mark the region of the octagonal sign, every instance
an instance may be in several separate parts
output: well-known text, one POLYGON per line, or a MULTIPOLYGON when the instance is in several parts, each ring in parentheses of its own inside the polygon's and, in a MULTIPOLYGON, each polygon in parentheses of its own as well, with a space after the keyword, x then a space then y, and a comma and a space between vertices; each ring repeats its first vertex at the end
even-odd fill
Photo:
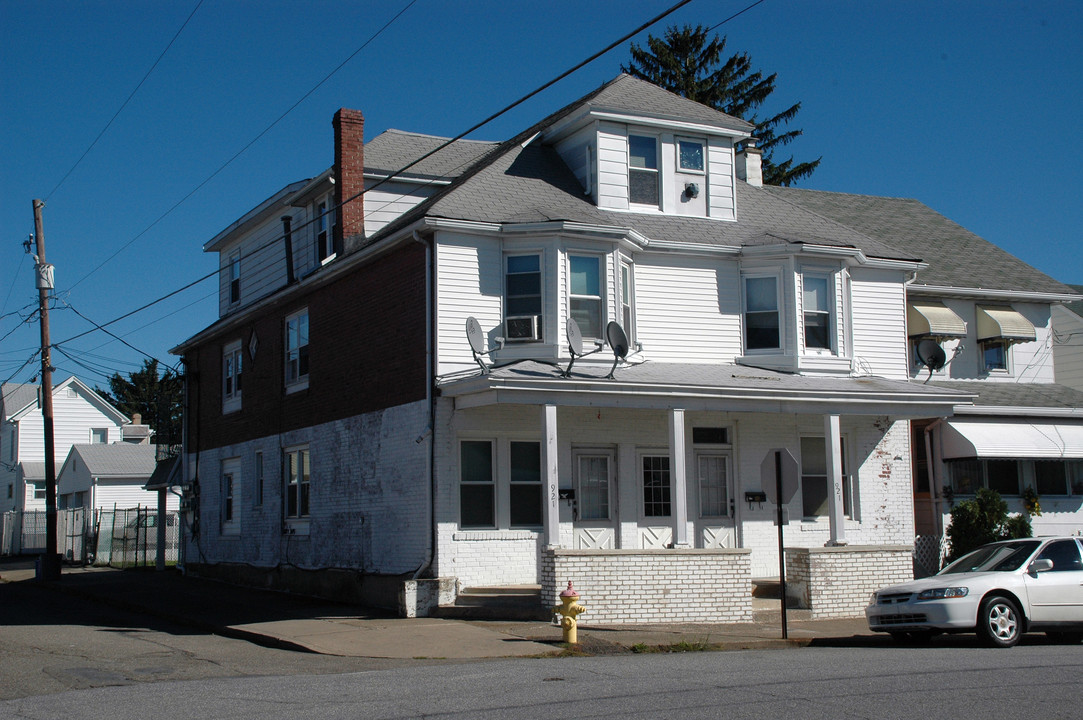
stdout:
POLYGON ((798 490, 799 468, 797 461, 786 448, 776 448, 768 451, 761 465, 761 486, 770 501, 775 504, 786 504, 790 502, 798 490), (776 466, 780 466, 782 483, 780 499, 777 490, 776 466))

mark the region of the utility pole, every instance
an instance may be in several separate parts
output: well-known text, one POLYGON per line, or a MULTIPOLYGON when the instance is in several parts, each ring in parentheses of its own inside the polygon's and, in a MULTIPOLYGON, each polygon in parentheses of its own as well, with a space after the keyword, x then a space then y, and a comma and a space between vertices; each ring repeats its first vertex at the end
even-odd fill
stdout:
POLYGON ((52 376, 49 322, 48 313, 49 292, 53 289, 53 266, 46 264, 42 212, 45 202, 34 198, 33 203, 36 249, 36 284, 39 294, 39 314, 41 341, 41 407, 44 429, 45 458, 46 518, 46 554, 40 559, 39 580, 59 580, 61 567, 57 549, 57 508, 52 376))

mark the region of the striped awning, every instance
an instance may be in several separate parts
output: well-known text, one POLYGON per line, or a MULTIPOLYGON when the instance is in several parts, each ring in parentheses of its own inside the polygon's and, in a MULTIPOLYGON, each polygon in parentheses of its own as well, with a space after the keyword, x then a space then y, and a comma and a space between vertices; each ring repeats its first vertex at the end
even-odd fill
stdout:
POLYGON ((947 307, 941 302, 934 300, 911 300, 907 306, 907 324, 909 337, 966 337, 966 324, 956 313, 947 307))
POLYGON ((1019 312, 1007 306, 983 306, 979 305, 976 309, 977 319, 977 340, 1000 339, 1014 341, 1032 341, 1036 339, 1035 327, 1019 312))

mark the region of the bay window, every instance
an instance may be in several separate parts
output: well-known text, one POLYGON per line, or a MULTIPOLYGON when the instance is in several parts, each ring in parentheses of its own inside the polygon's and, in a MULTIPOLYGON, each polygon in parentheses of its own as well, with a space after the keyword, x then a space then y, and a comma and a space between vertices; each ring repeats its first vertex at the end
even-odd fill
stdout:
POLYGON ((744 278, 744 300, 745 308, 744 317, 746 350, 777 349, 781 347, 780 317, 778 291, 778 278, 774 276, 750 276, 744 278))
POLYGON ((604 338, 604 314, 602 272, 602 260, 599 256, 577 255, 569 255, 569 301, 570 315, 577 323, 584 338, 604 338))

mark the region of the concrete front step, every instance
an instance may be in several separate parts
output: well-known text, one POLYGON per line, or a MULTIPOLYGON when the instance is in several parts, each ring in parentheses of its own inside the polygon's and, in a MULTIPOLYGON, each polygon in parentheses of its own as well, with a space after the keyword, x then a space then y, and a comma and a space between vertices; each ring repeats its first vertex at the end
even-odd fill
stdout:
POLYGON ((520 586, 478 587, 464 589, 458 593, 455 605, 437 607, 433 613, 434 617, 461 619, 524 620, 550 620, 550 609, 542 605, 540 586, 536 585, 520 586))

